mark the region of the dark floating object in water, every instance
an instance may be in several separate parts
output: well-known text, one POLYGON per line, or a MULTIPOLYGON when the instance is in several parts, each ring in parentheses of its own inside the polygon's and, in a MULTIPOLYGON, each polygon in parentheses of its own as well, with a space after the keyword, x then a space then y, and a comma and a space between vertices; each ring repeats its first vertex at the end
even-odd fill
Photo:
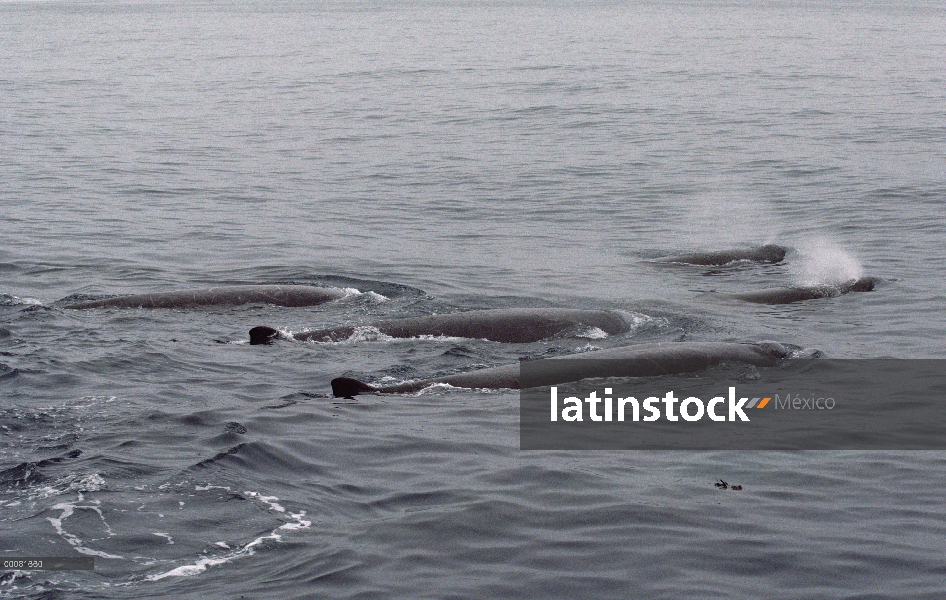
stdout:
POLYGON ((679 263, 706 266, 719 266, 738 261, 748 261, 760 263, 777 263, 783 261, 787 248, 772 244, 749 248, 704 252, 696 252, 660 258, 658 262, 679 263))
POLYGON ((141 294, 115 297, 98 300, 77 302, 65 306, 70 309, 111 308, 188 308, 200 306, 236 306, 250 303, 269 304, 290 307, 301 307, 321 304, 344 297, 348 292, 342 289, 302 285, 238 285, 150 294, 141 294))
POLYGON ((764 304, 785 304, 815 299, 839 296, 851 292, 865 292, 872 291, 879 279, 874 277, 864 277, 859 279, 853 279, 838 285, 830 285, 799 287, 787 287, 773 288, 731 295, 737 299, 748 302, 764 304))
MULTIPOLYGON (((378 330, 382 334, 397 338, 405 338, 425 335, 472 338, 511 343, 525 343, 550 338, 581 326, 598 328, 610 335, 624 333, 630 329, 629 320, 620 311, 567 309, 563 308, 511 308, 473 311, 380 321, 367 325, 378 330)), ((303 341, 333 342, 348 339, 356 330, 355 326, 346 325, 337 327, 293 334, 292 338, 303 341)), ((272 327, 258 326, 250 330, 250 344, 267 344, 279 336, 279 332, 272 327)))
POLYGON ((230 432, 237 434, 243 434, 247 433, 247 428, 238 422, 227 422, 224 426, 225 431, 230 432))
MULTIPOLYGON (((546 366, 556 367, 551 363, 566 360, 559 369, 550 368, 534 386, 551 385, 598 377, 647 377, 700 371, 727 362, 735 362, 764 366, 773 366, 788 355, 788 351, 778 342, 764 341, 756 343, 694 342, 677 342, 636 345, 545 359, 546 366)), ((414 392, 439 383, 465 388, 503 388, 520 389, 520 365, 516 363, 437 378, 422 380, 387 386, 374 386, 355 379, 345 377, 333 379, 331 385, 335 396, 350 398, 362 393, 401 393, 414 392)))
POLYGON ((730 489, 734 491, 740 491, 744 488, 740 485, 729 485, 725 480, 719 479, 714 485, 718 488, 725 490, 730 489))

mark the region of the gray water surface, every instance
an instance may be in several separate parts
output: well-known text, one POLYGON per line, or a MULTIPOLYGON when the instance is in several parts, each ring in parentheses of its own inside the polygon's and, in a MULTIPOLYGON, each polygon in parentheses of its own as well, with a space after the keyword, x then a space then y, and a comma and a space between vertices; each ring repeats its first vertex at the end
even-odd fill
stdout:
POLYGON ((810 354, 839 358, 946 358, 944 223, 946 219, 946 10, 936 3, 755 2, 581 3, 70 3, 0 2, 0 326, 11 333, 0 337, 0 556, 93 554, 96 571, 0 574, 0 595, 35 598, 241 597, 942 598, 945 578, 944 456, 935 452, 519 452, 518 393, 435 388, 416 395, 334 400, 328 382, 339 375, 396 382, 544 356, 650 341, 774 339, 810 354), (261 323, 289 330, 508 305, 619 308, 635 316, 632 331, 617 337, 572 336, 517 346, 457 338, 390 340, 367 333, 335 344, 247 345, 247 329, 261 323), (228 284, 311 283, 358 289, 342 301, 311 308, 252 306, 173 310, 67 310, 62 299, 228 284), (782 306, 750 305, 725 299, 725 293, 862 276, 882 277, 875 291, 782 306), (783 264, 698 267, 651 262, 662 254, 764 243, 791 248, 783 264), (737 493, 714 488, 718 477, 745 487, 737 493))

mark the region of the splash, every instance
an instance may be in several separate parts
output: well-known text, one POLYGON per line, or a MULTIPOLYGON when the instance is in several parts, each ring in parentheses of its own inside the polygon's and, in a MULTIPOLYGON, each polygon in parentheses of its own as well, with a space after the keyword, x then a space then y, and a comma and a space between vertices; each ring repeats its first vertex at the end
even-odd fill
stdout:
POLYGON ((863 274, 863 268, 859 261, 848 251, 841 247, 838 243, 826 238, 817 238, 808 241, 804 246, 798 246, 799 261, 792 261, 793 280, 795 284, 800 286, 837 285, 855 279, 859 279, 863 274))
POLYGON ((342 298, 346 300, 354 298, 369 304, 378 304, 389 301, 389 298, 383 295, 373 291, 362 292, 355 288, 347 287, 342 290, 347 294, 342 298))
POLYGON ((608 337, 608 333, 597 327, 590 327, 576 333, 575 336, 580 338, 591 339, 604 339, 608 337))

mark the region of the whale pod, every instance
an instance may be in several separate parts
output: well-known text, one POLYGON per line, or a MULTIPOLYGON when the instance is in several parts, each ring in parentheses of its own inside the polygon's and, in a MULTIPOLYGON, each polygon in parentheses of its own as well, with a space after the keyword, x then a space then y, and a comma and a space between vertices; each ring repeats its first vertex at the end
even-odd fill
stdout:
POLYGON ((782 261, 786 254, 786 248, 772 244, 749 248, 718 251, 696 252, 665 257, 656 260, 660 262, 680 263, 704 266, 719 266, 738 261, 749 261, 761 263, 777 263, 782 261))
POLYGON ((872 291, 879 279, 874 277, 866 277, 848 281, 839 285, 829 285, 798 287, 783 287, 766 289, 732 295, 732 297, 747 302, 765 304, 785 304, 821 298, 833 297, 852 292, 865 292, 872 291))
MULTIPOLYGON (((499 342, 516 343, 534 342, 561 334, 579 327, 597 327, 609 335, 614 335, 626 332, 630 327, 627 317, 621 311, 554 308, 510 308, 471 311, 447 314, 397 319, 376 322, 369 325, 383 334, 397 338, 404 338, 425 335, 486 339, 499 342)), ((346 325, 337 327, 293 334, 294 339, 306 341, 331 342, 348 339, 357 327, 346 325)), ((279 332, 271 327, 259 326, 250 330, 250 344, 266 344, 279 336, 279 332)))
MULTIPOLYGON (((727 362, 745 363, 760 366, 773 366, 789 354, 787 349, 777 342, 765 341, 755 343, 698 342, 675 342, 634 345, 547 359, 543 359, 539 375, 527 383, 531 387, 559 384, 597 377, 647 377, 700 371, 727 362)), ((350 378, 336 378, 331 381, 334 397, 350 397, 365 393, 400 393, 415 392, 435 384, 448 384, 455 387, 472 388, 503 388, 520 389, 520 365, 515 363, 437 378, 414 381, 388 386, 375 386, 350 378)))
POLYGON ((240 285, 238 286, 221 286, 201 289, 174 291, 161 293, 120 296, 98 300, 77 302, 65 306, 70 309, 111 308, 189 308, 199 306, 233 306, 251 303, 260 303, 291 307, 297 307, 317 305, 344 297, 347 292, 343 289, 302 285, 240 285))

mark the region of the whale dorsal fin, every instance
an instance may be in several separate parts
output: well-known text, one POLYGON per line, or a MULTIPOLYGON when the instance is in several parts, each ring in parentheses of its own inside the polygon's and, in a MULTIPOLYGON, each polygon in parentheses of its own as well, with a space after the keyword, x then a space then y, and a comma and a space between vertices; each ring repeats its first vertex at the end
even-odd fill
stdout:
POLYGON ((352 398, 360 393, 375 392, 379 390, 375 387, 352 378, 340 377, 332 380, 331 384, 333 391, 334 397, 352 398))

